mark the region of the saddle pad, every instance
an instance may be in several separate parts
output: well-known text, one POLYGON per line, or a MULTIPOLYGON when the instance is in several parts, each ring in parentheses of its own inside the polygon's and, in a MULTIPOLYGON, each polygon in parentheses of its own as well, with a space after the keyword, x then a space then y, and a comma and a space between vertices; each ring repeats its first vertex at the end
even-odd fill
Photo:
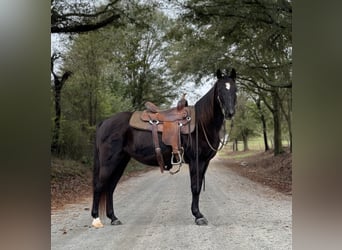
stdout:
MULTIPOLYGON (((141 116, 143 113, 143 111, 137 111, 133 112, 129 122, 129 125, 134 128, 138 129, 151 131, 152 129, 152 125, 148 122, 141 120, 141 116)), ((190 132, 189 129, 189 125, 187 124, 181 127, 181 133, 184 134, 188 134, 193 132, 195 127, 195 110, 194 106, 188 106, 191 115, 190 128, 190 132)), ((163 123, 160 123, 158 126, 158 132, 162 132, 163 130, 163 123)))

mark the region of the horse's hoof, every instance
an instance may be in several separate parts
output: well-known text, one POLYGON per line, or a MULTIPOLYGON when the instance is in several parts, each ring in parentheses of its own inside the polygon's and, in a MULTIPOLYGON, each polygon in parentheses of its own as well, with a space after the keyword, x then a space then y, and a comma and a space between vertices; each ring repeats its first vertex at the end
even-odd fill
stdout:
POLYGON ((122 222, 118 219, 113 220, 111 221, 111 225, 122 225, 122 222))
POLYGON ((204 225, 208 225, 208 220, 204 217, 200 217, 202 218, 197 218, 195 219, 195 223, 200 226, 204 225))
POLYGON ((96 228, 102 228, 104 226, 101 222, 100 218, 95 218, 94 220, 93 218, 92 226, 96 228))

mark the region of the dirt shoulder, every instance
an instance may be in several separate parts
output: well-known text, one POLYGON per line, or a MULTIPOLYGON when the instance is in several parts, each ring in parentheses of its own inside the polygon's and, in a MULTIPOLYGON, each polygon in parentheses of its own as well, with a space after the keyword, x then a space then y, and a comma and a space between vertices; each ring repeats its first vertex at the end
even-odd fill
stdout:
MULTIPOLYGON (((53 157, 51 160, 51 179, 50 183, 51 195, 51 210, 61 209, 67 204, 80 202, 86 198, 92 196, 92 167, 81 163, 76 161, 68 160, 64 160, 53 157)), ((142 173, 155 169, 154 167, 143 167, 145 168, 137 167, 134 162, 128 171, 126 171, 120 180, 120 182, 127 180, 131 177, 138 176, 142 173)))
POLYGON ((224 151, 220 153, 218 158, 222 161, 224 161, 226 166, 239 174, 252 180, 275 189, 278 191, 288 195, 292 195, 292 154, 287 151, 277 156, 273 156, 273 151, 263 152, 258 151, 238 152, 226 152, 224 151))

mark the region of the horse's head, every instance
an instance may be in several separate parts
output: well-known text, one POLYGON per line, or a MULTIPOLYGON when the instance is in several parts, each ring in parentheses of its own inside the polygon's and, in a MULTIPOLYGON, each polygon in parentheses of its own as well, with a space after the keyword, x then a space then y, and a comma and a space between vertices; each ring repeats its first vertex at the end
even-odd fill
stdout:
POLYGON ((220 70, 218 69, 216 74, 218 79, 216 84, 217 92, 217 98, 222 110, 223 116, 224 114, 225 119, 231 119, 235 113, 235 109, 236 101, 237 97, 236 96, 237 89, 235 81, 236 77, 236 73, 235 69, 232 69, 229 76, 227 75, 222 74, 220 70))

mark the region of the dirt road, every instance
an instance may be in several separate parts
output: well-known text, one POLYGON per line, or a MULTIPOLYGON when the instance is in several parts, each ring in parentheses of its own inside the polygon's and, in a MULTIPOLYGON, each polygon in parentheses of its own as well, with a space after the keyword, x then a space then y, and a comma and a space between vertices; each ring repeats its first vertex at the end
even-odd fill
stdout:
POLYGON ((236 174, 223 165, 222 161, 216 158, 211 161, 206 176, 206 191, 201 193, 200 202, 201 212, 205 215, 209 222, 208 226, 196 226, 190 210, 191 200, 190 183, 187 165, 184 165, 179 173, 173 176, 167 173, 161 174, 158 169, 131 178, 119 184, 114 195, 114 203, 116 214, 123 224, 119 226, 110 226, 110 219, 103 219, 105 227, 98 229, 90 227, 92 219, 90 216, 91 198, 85 200, 81 203, 67 206, 63 210, 51 212, 51 249, 75 250, 94 249, 164 249, 245 249, 292 249, 292 200, 290 196, 286 196, 236 174))

